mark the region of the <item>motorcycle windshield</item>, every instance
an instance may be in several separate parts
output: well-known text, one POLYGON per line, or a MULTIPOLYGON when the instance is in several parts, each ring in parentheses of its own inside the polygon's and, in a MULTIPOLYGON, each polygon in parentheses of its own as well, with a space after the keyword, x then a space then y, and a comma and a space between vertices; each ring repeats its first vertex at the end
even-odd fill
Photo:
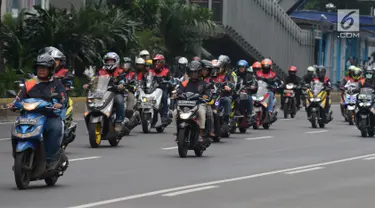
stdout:
POLYGON ((314 96, 316 96, 321 92, 324 87, 323 83, 321 82, 313 82, 311 87, 311 91, 312 91, 314 96))
POLYGON ((268 84, 265 82, 261 80, 259 80, 258 83, 258 89, 256 95, 256 97, 263 97, 264 95, 268 93, 268 84))
POLYGON ((93 99, 102 99, 104 96, 108 88, 111 78, 110 76, 100 76, 96 78, 92 81, 92 83, 91 88, 88 94, 88 98, 93 99))
POLYGON ((347 84, 346 89, 347 87, 347 93, 350 94, 354 94, 358 92, 359 85, 358 82, 354 82, 356 83, 351 83, 347 84))

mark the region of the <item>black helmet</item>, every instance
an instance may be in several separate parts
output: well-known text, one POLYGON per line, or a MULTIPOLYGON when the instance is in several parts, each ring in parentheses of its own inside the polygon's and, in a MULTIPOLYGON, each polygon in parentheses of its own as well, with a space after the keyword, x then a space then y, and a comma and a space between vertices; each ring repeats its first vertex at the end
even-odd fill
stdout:
POLYGON ((318 77, 319 79, 320 77, 320 79, 325 77, 326 73, 326 70, 324 66, 318 66, 316 69, 316 73, 318 77))
POLYGON ((374 78, 375 70, 374 72, 375 67, 374 69, 369 69, 364 71, 364 75, 365 79, 370 80, 372 80, 374 78))
POLYGON ((38 55, 36 59, 34 65, 35 69, 35 73, 36 75, 36 70, 38 66, 43 66, 49 68, 50 72, 50 76, 52 76, 52 74, 55 68, 55 60, 50 54, 46 53, 43 54, 39 55, 38 55))
POLYGON ((201 60, 201 62, 204 68, 211 70, 213 69, 213 66, 212 61, 210 61, 203 59, 205 60, 201 60))
POLYGON ((189 72, 193 72, 200 71, 202 69, 202 65, 200 61, 191 61, 189 65, 189 72))

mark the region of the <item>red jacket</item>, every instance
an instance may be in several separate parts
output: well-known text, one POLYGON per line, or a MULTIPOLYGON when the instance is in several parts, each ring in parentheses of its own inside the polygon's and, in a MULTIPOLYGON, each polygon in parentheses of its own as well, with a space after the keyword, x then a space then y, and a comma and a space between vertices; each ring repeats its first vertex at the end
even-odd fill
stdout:
POLYGON ((68 71, 68 69, 62 68, 60 69, 58 70, 60 71, 54 72, 56 73, 52 76, 57 77, 65 77, 68 71))
POLYGON ((156 70, 150 69, 149 72, 150 73, 154 76, 159 77, 168 77, 169 75, 169 70, 168 68, 164 68, 159 72, 154 71, 156 70))
POLYGON ((122 68, 117 68, 111 73, 110 73, 105 69, 101 69, 99 72, 99 76, 104 76, 108 75, 116 77, 120 76, 124 71, 122 68))
POLYGON ((266 74, 261 71, 263 70, 258 70, 256 73, 256 77, 262 79, 272 79, 276 78, 276 73, 272 71, 270 71, 270 72, 266 74))
POLYGON ((136 76, 135 72, 131 71, 127 72, 128 73, 124 72, 126 73, 125 78, 128 80, 133 80, 137 77, 136 76))
POLYGON ((228 81, 228 76, 227 78, 226 74, 220 74, 217 76, 212 78, 212 80, 216 83, 222 83, 226 81, 228 81))

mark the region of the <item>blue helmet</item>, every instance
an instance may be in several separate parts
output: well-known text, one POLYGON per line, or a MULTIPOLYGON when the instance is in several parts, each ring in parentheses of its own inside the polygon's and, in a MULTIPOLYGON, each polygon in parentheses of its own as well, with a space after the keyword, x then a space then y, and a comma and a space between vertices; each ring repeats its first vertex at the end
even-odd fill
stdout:
POLYGON ((237 62, 237 66, 239 67, 243 67, 248 68, 249 66, 248 62, 245 60, 240 60, 237 62))

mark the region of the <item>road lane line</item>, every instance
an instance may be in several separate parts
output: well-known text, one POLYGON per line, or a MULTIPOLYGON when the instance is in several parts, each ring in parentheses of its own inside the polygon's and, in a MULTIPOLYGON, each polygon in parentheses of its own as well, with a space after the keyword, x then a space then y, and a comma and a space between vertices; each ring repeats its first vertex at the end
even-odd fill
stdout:
POLYGON ((91 157, 78 158, 70 159, 69 158, 69 162, 80 161, 85 160, 98 159, 102 157, 100 156, 93 156, 91 157))
POLYGON ((294 174, 306 172, 318 170, 325 168, 323 167, 316 167, 312 168, 299 170, 288 172, 284 173, 286 174, 290 174, 288 175, 294 174))
POLYGON ((238 181, 251 179, 266 176, 287 172, 303 169, 311 168, 315 167, 324 166, 341 163, 357 160, 370 157, 375 157, 375 153, 370 154, 353 157, 342 159, 330 161, 308 165, 285 169, 278 170, 266 172, 250 175, 245 176, 226 179, 202 183, 165 189, 144 193, 117 198, 106 200, 99 201, 75 206, 67 207, 70 208, 88 208, 100 206, 105 205, 136 199, 168 193, 182 190, 195 188, 199 187, 215 185, 238 181))
POLYGON ((210 189, 217 188, 220 186, 206 186, 204 187, 200 187, 192 189, 185 190, 181 191, 174 192, 162 195, 162 196, 166 196, 171 197, 184 194, 200 191, 210 189))
POLYGON ((168 150, 177 149, 179 147, 176 146, 172 147, 160 148, 163 150, 168 150))
POLYGON ((364 158, 363 160, 371 160, 375 159, 375 156, 373 157, 364 158))
POLYGON ((263 136, 261 137, 257 137, 249 138, 245 138, 245 140, 259 140, 264 139, 273 138, 273 136, 263 136))
POLYGON ((308 134, 321 133, 328 132, 328 130, 317 130, 319 131, 314 131, 306 132, 304 133, 308 134))
POLYGON ((0 141, 7 141, 11 139, 12 138, 0 138, 0 141))

